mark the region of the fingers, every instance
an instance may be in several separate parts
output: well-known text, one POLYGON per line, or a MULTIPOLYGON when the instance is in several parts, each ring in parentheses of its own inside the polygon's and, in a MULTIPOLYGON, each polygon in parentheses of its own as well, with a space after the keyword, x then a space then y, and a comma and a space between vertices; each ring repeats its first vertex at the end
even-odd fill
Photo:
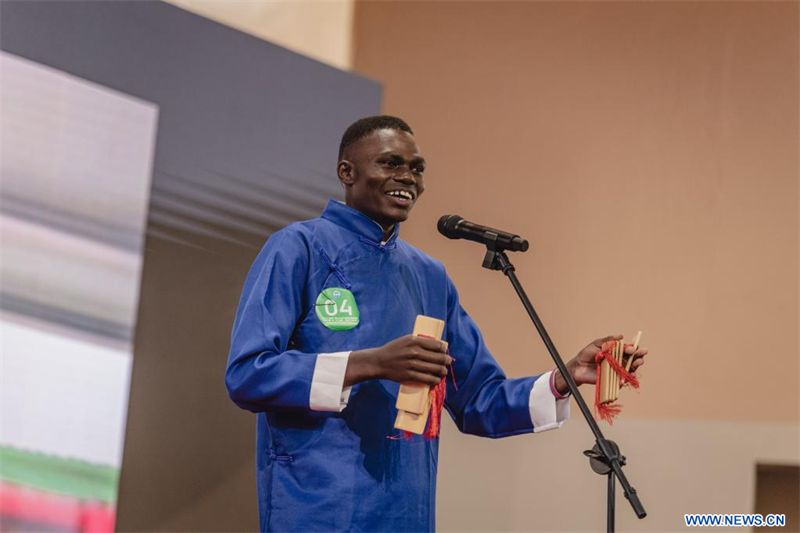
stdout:
POLYGON ((411 344, 422 347, 426 350, 433 352, 438 352, 445 353, 446 351, 445 344, 441 341, 429 338, 417 336, 410 336, 409 340, 411 344))
POLYGON ((376 373, 378 377, 402 383, 407 382, 417 382, 432 386, 439 384, 448 372, 446 366, 451 364, 455 359, 446 353, 446 343, 433 339, 408 335, 393 340, 381 347, 374 350, 376 373))
POLYGON ((633 347, 629 347, 625 349, 626 354, 630 357, 634 357, 634 361, 633 365, 636 365, 637 361, 641 364, 643 363, 642 358, 650 352, 646 349, 639 349, 634 352, 633 347))
POLYGON ((420 337, 415 337, 415 346, 413 354, 414 359, 411 362, 414 374, 427 376, 427 380, 422 382, 432 385, 437 385, 447 374, 447 370, 446 365, 452 364, 453 358, 448 355, 444 352, 445 346, 441 341, 420 337))
POLYGON ((645 354, 649 351, 641 347, 635 350, 633 345, 628 345, 626 346, 625 347, 625 353, 631 355, 629 354, 634 354, 634 351, 636 353, 637 357, 645 354))
POLYGON ((624 336, 620 334, 615 334, 617 335, 612 335, 601 338, 594 340, 591 344, 598 348, 602 349, 603 343, 614 340, 621 340, 624 336))
POLYGON ((645 349, 641 349, 636 352, 634 361, 631 366, 631 372, 630 370, 632 376, 637 377, 637 373, 636 372, 641 366, 645 364, 645 361, 643 360, 643 356, 650 352, 645 349))
POLYGON ((414 371, 422 372, 428 374, 436 376, 445 377, 447 374, 447 370, 446 366, 430 363, 419 360, 413 360, 412 363, 414 371))
POLYGON ((415 358, 430 363, 438 365, 448 365, 452 363, 453 358, 446 354, 445 349, 445 344, 438 340, 421 337, 412 337, 408 340, 411 342, 410 355, 415 358))
POLYGON ((440 352, 433 352, 425 350, 420 350, 414 353, 414 358, 418 359, 425 362, 443 366, 450 365, 454 359, 447 354, 440 352))
POLYGON ((411 371, 409 373, 409 381, 417 382, 426 384, 432 386, 438 385, 442 378, 429 374, 419 372, 411 371))

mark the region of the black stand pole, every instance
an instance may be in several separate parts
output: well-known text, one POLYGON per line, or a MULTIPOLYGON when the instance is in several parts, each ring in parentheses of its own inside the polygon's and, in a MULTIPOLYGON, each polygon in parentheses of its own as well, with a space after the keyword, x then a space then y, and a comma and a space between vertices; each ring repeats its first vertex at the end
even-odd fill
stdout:
POLYGON ((590 464, 595 473, 608 476, 607 532, 612 533, 615 528, 614 512, 615 504, 615 475, 618 480, 637 517, 641 519, 646 516, 646 512, 638 497, 635 489, 631 486, 622 470, 622 466, 626 464, 626 459, 621 454, 618 446, 612 441, 605 439, 570 374, 515 274, 515 269, 508 258, 494 233, 486 231, 487 250, 482 267, 502 271, 510 280, 550 354, 596 439, 596 443, 592 450, 583 453, 590 458, 590 464))

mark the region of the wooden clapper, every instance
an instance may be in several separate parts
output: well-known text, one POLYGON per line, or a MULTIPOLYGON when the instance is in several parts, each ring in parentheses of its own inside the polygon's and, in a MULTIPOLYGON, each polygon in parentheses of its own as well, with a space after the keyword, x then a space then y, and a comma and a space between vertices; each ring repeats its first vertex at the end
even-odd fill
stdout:
MULTIPOLYGON (((608 361, 604 359, 601 363, 601 367, 599 389, 599 405, 607 404, 615 402, 618 399, 621 386, 620 377, 612 368, 608 361)), ((633 355, 627 357, 624 353, 624 341, 617 341, 612 350, 611 355, 617 363, 627 371, 630 372, 631 366, 634 359, 633 355)), ((640 344, 642 332, 639 330, 633 343, 634 355, 640 344)))
MULTIPOLYGON (((430 409, 430 389, 429 385, 413 382, 401 383, 396 403, 398 412, 394 428, 420 435, 424 432, 430 409)), ((441 341, 445 325, 444 321, 419 314, 416 318, 413 335, 426 337, 441 341)), ((446 351, 447 343, 442 341, 446 351)))

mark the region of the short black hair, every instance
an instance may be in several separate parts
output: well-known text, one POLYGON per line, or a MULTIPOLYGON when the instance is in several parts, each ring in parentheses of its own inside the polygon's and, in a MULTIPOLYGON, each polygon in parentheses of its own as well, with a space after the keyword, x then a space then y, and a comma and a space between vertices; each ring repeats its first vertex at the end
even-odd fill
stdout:
POLYGON ((348 147, 363 138, 378 130, 385 129, 390 129, 404 131, 413 135, 413 131, 405 121, 397 117, 386 115, 379 115, 362 118, 358 120, 349 126, 345 131, 341 140, 338 156, 338 160, 341 161, 343 154, 348 147))

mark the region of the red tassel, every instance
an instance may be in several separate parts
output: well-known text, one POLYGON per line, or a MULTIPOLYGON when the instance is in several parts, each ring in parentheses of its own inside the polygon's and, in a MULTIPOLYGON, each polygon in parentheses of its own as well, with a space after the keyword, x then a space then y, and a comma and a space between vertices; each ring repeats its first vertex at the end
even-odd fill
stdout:
MULTIPOLYGON (((428 440, 432 440, 439 437, 442 412, 446 395, 446 380, 442 379, 438 384, 430 389, 430 404, 428 426, 423 436, 428 440)), ((387 438, 394 440, 404 439, 405 440, 411 440, 414 434, 405 430, 401 430, 401 434, 396 436, 388 436, 387 438)), ((454 371, 451 363, 449 367, 449 373, 452 377, 453 385, 456 391, 458 390, 454 371)), ((455 356, 451 358, 455 361, 455 356)))
MULTIPOLYGON (((595 413, 596 417, 607 422, 612 425, 614 419, 622 410, 623 406, 619 404, 607 403, 601 405, 599 397, 601 378, 601 364, 603 360, 607 360, 613 371, 620 375, 620 381, 623 386, 628 384, 634 388, 639 388, 640 385, 636 377, 632 375, 613 358, 611 354, 618 341, 607 341, 603 345, 601 350, 595 356, 595 361, 597 364, 597 373, 595 393, 595 413)), ((626 344, 625 347, 630 346, 630 344, 626 344)))
MULTIPOLYGON (((442 379, 436 386, 431 388, 430 395, 430 399, 431 405, 430 409, 428 427, 425 433, 425 438, 429 440, 435 439, 439 436, 440 430, 442 410, 446 396, 446 379, 442 379)), ((452 364, 450 364, 448 373, 452 376, 453 385, 456 391, 458 391, 455 375, 452 364)), ((455 356, 451 358, 455 361, 455 356)))
POLYGON ((430 395, 430 409, 428 425, 427 429, 425 433, 425 438, 429 440, 435 439, 439 436, 441 420, 441 415, 446 394, 446 380, 442 379, 437 385, 431 388, 430 395))

